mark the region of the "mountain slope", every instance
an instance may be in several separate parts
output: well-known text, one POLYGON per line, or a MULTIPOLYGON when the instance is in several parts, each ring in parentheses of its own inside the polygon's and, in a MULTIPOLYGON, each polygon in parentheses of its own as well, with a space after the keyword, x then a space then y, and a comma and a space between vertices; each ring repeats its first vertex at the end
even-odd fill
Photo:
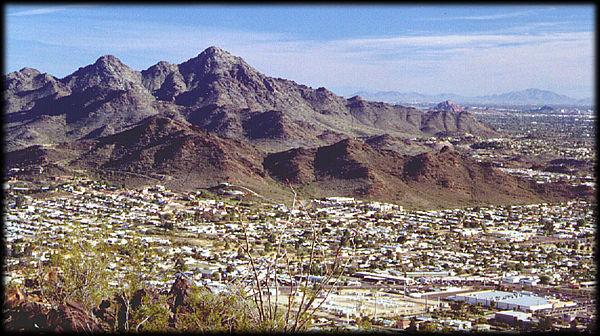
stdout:
POLYGON ((155 116, 133 128, 117 134, 100 138, 84 153, 71 163, 75 167, 90 167, 108 170, 141 173, 151 172, 155 175, 168 176, 172 186, 176 185, 187 188, 214 186, 219 181, 242 181, 247 185, 253 186, 263 184, 262 153, 251 146, 235 140, 223 139, 190 124, 159 116, 155 116))
POLYGON ((81 140, 50 146, 34 146, 7 153, 8 167, 21 167, 54 163, 73 170, 133 176, 148 182, 163 180, 172 188, 183 190, 191 190, 197 187, 206 187, 215 185, 220 181, 243 182, 246 186, 263 187, 269 183, 264 174, 262 167, 263 153, 244 143, 234 140, 220 138, 186 122, 177 121, 166 117, 153 116, 124 131, 95 139, 81 140))
MULTIPOLYGON (((414 108, 367 101, 359 97, 345 99, 324 88, 314 89, 285 79, 269 77, 255 70, 242 59, 216 47, 210 47, 195 57, 180 64, 172 64, 162 61, 140 72, 133 70, 111 55, 102 56, 95 63, 81 68, 61 80, 28 67, 5 76, 6 148, 12 150, 35 144, 49 144, 82 139, 91 139, 119 132, 150 116, 159 115, 181 121, 187 121, 220 136, 246 141, 266 151, 272 152, 302 146, 323 146, 346 137, 369 136, 385 134, 404 137, 430 135, 448 130, 439 126, 428 128, 422 122, 430 120, 429 113, 414 108)), ((458 131, 463 132, 464 123, 455 123, 458 131)), ((470 132, 478 132, 479 127, 471 127, 470 132)), ((469 123, 479 123, 473 118, 469 123)))
POLYGON ((292 197, 286 182, 290 181, 301 197, 312 198, 341 195, 396 203, 412 208, 428 208, 453 207, 480 204, 509 204, 571 199, 593 195, 590 190, 577 189, 566 185, 539 185, 506 174, 492 167, 464 157, 446 147, 439 151, 428 150, 418 155, 404 155, 394 150, 382 149, 387 143, 398 145, 391 136, 367 138, 365 142, 355 139, 346 139, 327 146, 294 149, 268 154, 238 140, 222 138, 187 122, 160 116, 153 116, 138 123, 133 127, 112 135, 45 146, 38 145, 7 153, 7 169, 34 167, 57 168, 60 175, 82 173, 101 176, 114 183, 134 186, 160 183, 171 189, 185 191, 214 186, 225 181, 250 188, 269 199, 281 201, 292 197))
POLYGON ((5 100, 9 108, 6 110, 7 134, 6 140, 8 150, 33 144, 54 143, 79 139, 87 136, 95 137, 119 131, 147 117, 159 113, 153 106, 154 98, 142 84, 140 74, 126 66, 113 56, 108 55, 100 58, 93 64, 79 69, 72 74, 60 80, 48 75, 38 75, 31 79, 23 78, 25 74, 38 72, 25 69, 8 75, 8 79, 20 79, 20 85, 7 86, 5 100), (46 83, 41 88, 35 89, 35 84, 41 76, 45 76, 46 83), (23 87, 28 88, 33 86, 33 90, 24 91, 23 87), (48 94, 41 94, 44 90, 48 94))
POLYGON ((451 100, 446 100, 431 108, 422 122, 422 126, 421 130, 427 133, 442 134, 469 133, 489 137, 494 137, 499 135, 499 133, 485 124, 477 121, 474 115, 455 104, 451 100))
POLYGON ((480 204, 512 204, 566 199, 586 194, 590 196, 593 192, 580 190, 566 185, 549 185, 542 188, 536 184, 504 173, 495 168, 468 158, 446 147, 440 151, 428 152, 413 156, 402 155, 395 151, 379 149, 357 140, 347 139, 332 145, 312 149, 301 148, 268 155, 265 159, 264 166, 268 173, 281 181, 289 180, 302 195, 308 197, 320 197, 336 195, 352 196, 398 203, 411 208, 431 208, 461 206, 480 204))

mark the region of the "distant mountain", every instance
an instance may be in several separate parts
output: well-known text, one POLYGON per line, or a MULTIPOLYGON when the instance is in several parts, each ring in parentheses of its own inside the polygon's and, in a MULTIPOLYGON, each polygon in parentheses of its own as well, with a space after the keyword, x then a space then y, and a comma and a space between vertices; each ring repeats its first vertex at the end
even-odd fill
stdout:
POLYGON ((445 112, 443 111, 457 113, 464 112, 463 108, 457 105, 450 100, 446 100, 437 104, 437 105, 431 108, 430 110, 440 112, 445 112))
POLYGON ((475 116, 449 100, 446 100, 429 109, 428 113, 424 122, 427 125, 424 131, 437 134, 450 134, 457 133, 459 130, 465 132, 472 134, 484 135, 488 137, 498 136, 500 134, 490 127, 482 123, 476 122, 475 116))
POLYGON ((408 105, 429 104, 433 104, 441 101, 450 100, 458 102, 463 102, 466 97, 450 93, 445 93, 433 95, 422 94, 415 92, 409 92, 405 93, 393 91, 359 91, 347 97, 359 95, 368 100, 385 102, 392 104, 404 104, 408 105))
MULTIPOLYGON (((95 63, 81 68, 61 80, 28 67, 5 76, 5 111, 6 149, 11 150, 37 144, 50 144, 81 139, 91 139, 119 132, 149 117, 157 115, 191 123, 220 136, 246 141, 267 151, 277 151, 300 146, 317 146, 330 144, 343 138, 387 134, 404 137, 425 136, 451 131, 428 125, 428 112, 409 107, 368 101, 356 95, 348 99, 336 95, 324 88, 314 89, 285 79, 268 77, 254 69, 242 59, 216 47, 210 47, 195 57, 178 65, 162 61, 141 72, 133 70, 111 55, 102 56, 95 63)), ((461 124, 454 132, 464 132, 461 124)), ((479 123, 474 117, 468 123, 479 123)))
POLYGON ((445 94, 429 95, 414 92, 404 93, 392 91, 378 91, 374 92, 360 91, 353 95, 359 94, 369 100, 385 102, 395 104, 406 104, 410 105, 421 104, 432 104, 436 102, 447 100, 451 100, 461 104, 481 104, 506 105, 593 105, 593 98, 577 99, 555 93, 551 91, 535 89, 524 90, 492 95, 470 97, 449 93, 445 94))
POLYGON ((587 105, 590 106, 595 104, 595 100, 591 97, 588 97, 584 98, 577 100, 577 104, 583 105, 587 105))
POLYGON ((530 88, 525 90, 506 93, 498 95, 481 96, 475 97, 481 101, 499 104, 526 105, 527 104, 542 104, 546 105, 551 104, 576 104, 578 100, 564 95, 562 95, 549 91, 530 88))

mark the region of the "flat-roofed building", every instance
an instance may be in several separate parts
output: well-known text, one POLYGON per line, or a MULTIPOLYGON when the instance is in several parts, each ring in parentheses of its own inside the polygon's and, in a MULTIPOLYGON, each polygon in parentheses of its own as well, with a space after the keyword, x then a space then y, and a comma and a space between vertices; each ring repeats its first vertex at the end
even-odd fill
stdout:
POLYGON ((529 322, 532 318, 532 314, 530 313, 521 312, 512 310, 508 310, 506 311, 502 311, 495 313, 495 314, 494 318, 499 321, 507 322, 512 324, 516 323, 520 321, 525 322, 529 322))
POLYGON ((552 308, 552 303, 548 300, 546 298, 527 293, 519 292, 508 292, 492 290, 487 291, 473 292, 449 297, 448 299, 455 301, 463 301, 469 304, 487 306, 507 310, 516 310, 526 312, 533 312, 544 309, 552 308))

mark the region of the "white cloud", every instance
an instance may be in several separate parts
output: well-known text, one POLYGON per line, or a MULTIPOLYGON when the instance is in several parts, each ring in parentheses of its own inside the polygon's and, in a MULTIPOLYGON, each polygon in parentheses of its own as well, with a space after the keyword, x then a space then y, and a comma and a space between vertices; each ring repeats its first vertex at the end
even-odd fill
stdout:
POLYGON ((30 16, 47 14, 65 10, 69 8, 76 7, 80 7, 82 6, 74 5, 66 5, 64 6, 56 6, 40 8, 20 11, 7 14, 7 16, 12 16, 16 17, 21 16, 30 16))
POLYGON ((526 15, 530 15, 538 10, 528 10, 526 11, 522 11, 506 13, 490 15, 476 15, 468 16, 452 17, 447 19, 468 20, 492 20, 512 18, 526 15))
POLYGON ((429 21, 436 21, 459 20, 472 20, 476 21, 495 20, 504 20, 504 19, 535 15, 541 11, 555 10, 555 7, 547 7, 543 8, 534 8, 527 10, 522 10, 510 12, 496 14, 484 15, 476 15, 454 16, 427 17, 422 20, 429 21))
POLYGON ((440 35, 408 36, 382 38, 354 39, 332 42, 343 47, 383 50, 405 47, 415 48, 419 47, 436 48, 455 48, 460 47, 483 48, 488 48, 504 44, 536 44, 557 41, 573 41, 590 40, 594 38, 592 32, 576 32, 574 33, 559 33, 535 35, 495 34, 462 34, 440 35))

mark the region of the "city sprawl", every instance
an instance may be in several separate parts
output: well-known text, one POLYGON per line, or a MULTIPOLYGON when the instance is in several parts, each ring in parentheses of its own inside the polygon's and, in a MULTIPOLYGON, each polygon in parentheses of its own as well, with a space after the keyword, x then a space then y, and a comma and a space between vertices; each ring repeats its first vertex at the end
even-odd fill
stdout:
MULTIPOLYGON (((310 250, 314 228, 318 237, 315 250, 322 255, 322 264, 332 263, 335 249, 342 243, 342 256, 349 256, 338 286, 317 314, 317 324, 327 321, 341 325, 360 316, 376 316, 371 323, 389 327, 399 327, 404 321, 397 316, 417 317, 417 321, 436 323, 455 329, 491 328, 486 319, 494 317, 493 307, 483 306, 467 316, 450 315, 453 294, 497 290, 534 295, 548 304, 540 308, 526 304, 510 309, 537 319, 558 314, 566 323, 578 318, 585 321, 595 315, 594 293, 596 266, 593 258, 595 230, 593 205, 583 200, 557 204, 541 204, 424 211, 407 211, 397 205, 340 198, 308 201, 297 209, 289 209, 284 205, 262 205, 236 201, 220 201, 200 198, 201 193, 175 193, 158 186, 136 190, 120 189, 84 179, 75 179, 61 184, 59 190, 63 196, 50 199, 40 199, 8 193, 4 223, 7 256, 4 268, 5 283, 27 283, 40 269, 62 258, 81 258, 81 262, 101 265, 109 287, 117 291, 125 289, 131 278, 164 289, 171 287, 177 272, 182 272, 200 286, 206 286, 217 292, 228 290, 228 283, 249 283, 250 263, 239 246, 247 232, 260 275, 267 278, 267 265, 278 244, 284 245, 291 255, 304 255, 310 250)), ((291 281, 302 281, 292 274, 281 273, 278 285, 285 286, 291 281)), ((311 281, 319 281, 322 268, 310 269, 311 281)), ((291 270, 302 268, 300 260, 290 265, 291 270)))

